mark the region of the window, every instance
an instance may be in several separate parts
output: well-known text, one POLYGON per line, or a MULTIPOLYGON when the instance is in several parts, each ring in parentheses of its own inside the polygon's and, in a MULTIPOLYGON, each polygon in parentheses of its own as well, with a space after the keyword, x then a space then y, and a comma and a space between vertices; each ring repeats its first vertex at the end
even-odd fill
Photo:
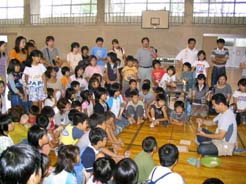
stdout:
POLYGON ((116 16, 140 16, 142 15, 142 11, 149 10, 166 10, 170 11, 171 16, 183 16, 184 10, 184 0, 105 0, 105 12, 109 14, 109 13, 116 16))
POLYGON ((193 16, 196 17, 246 17, 246 0, 194 0, 193 12, 193 16))
POLYGON ((185 0, 105 0, 105 22, 108 23, 140 23, 141 19, 142 11, 151 10, 165 10, 169 11, 169 23, 183 23, 184 19, 184 4, 185 0))
POLYGON ((97 0, 40 0, 40 18, 55 17, 80 17, 89 15, 93 15, 95 16, 97 12, 97 0))
POLYGON ((24 15, 24 0, 0 0, 0 18, 1 20, 5 19, 23 19, 24 15))

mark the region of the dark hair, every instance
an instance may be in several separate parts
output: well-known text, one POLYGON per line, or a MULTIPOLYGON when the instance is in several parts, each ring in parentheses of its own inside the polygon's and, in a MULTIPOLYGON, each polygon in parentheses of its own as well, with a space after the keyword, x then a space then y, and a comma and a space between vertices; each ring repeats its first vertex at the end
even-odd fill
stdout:
MULTIPOLYGON (((5 41, 0 41, 0 48, 3 44, 7 44, 6 43, 5 41)), ((1 55, 5 56, 7 54, 5 53, 1 53, 0 51, 0 58, 3 56, 1 55)))
POLYGON ((32 42, 28 41, 25 46, 25 49, 28 51, 29 48, 35 48, 35 46, 32 42))
POLYGON ((52 36, 47 36, 45 42, 47 46, 48 44, 48 42, 51 41, 55 41, 55 38, 52 36))
POLYGON ((156 64, 162 65, 161 64, 161 62, 159 60, 155 59, 154 61, 153 59, 152 67, 154 68, 156 64))
POLYGON ((71 52, 72 52, 74 48, 80 48, 80 44, 77 42, 73 42, 71 45, 71 52))
POLYGON ((100 125, 104 123, 105 121, 105 115, 103 114, 94 113, 89 117, 89 121, 88 122, 91 129, 96 128, 97 125, 100 125))
POLYGON ((73 122, 74 115, 77 113, 78 113, 80 112, 76 109, 71 109, 68 114, 68 117, 69 121, 73 122))
POLYGON ((160 164, 165 167, 169 167, 175 164, 175 162, 178 160, 179 156, 179 152, 177 147, 175 146, 177 145, 171 144, 167 144, 163 145, 163 146, 159 148, 159 154, 160 164))
POLYGON ((200 50, 197 55, 198 58, 202 53, 204 55, 204 59, 206 59, 206 54, 204 50, 200 50))
POLYGON ((116 63, 117 59, 117 57, 116 53, 113 52, 109 52, 107 55, 111 60, 113 63, 116 63))
POLYGON ((7 74, 14 73, 15 73, 15 67, 17 66, 21 67, 21 66, 20 62, 16 59, 11 59, 13 60, 10 60, 7 70, 7 74))
POLYGON ((166 98, 164 94, 158 94, 156 97, 156 101, 166 101, 166 98))
POLYGON ((5 82, 2 80, 0 80, 0 84, 2 84, 5 88, 5 82))
POLYGON ((92 94, 89 90, 83 90, 85 91, 81 91, 80 95, 82 99, 82 103, 86 101, 90 104, 90 102, 89 97, 93 95, 92 94))
POLYGON ((134 57, 132 55, 129 55, 126 57, 126 61, 129 62, 129 61, 133 62, 134 61, 134 57))
POLYGON ((239 80, 237 85, 239 85, 237 86, 241 85, 245 87, 246 87, 246 79, 244 78, 243 78, 239 80))
POLYGON ((104 39, 101 37, 97 37, 96 39, 96 43, 99 42, 104 42, 104 39))
POLYGON ((192 68, 191 64, 188 62, 186 62, 182 65, 188 67, 189 70, 193 69, 192 68))
POLYGON ((203 90, 206 86, 206 78, 204 74, 199 74, 197 77, 195 86, 198 90, 198 80, 204 80, 204 85, 203 90))
POLYGON ((113 83, 109 88, 109 96, 113 97, 115 93, 116 92, 121 90, 121 85, 118 83, 113 83))
POLYGON ((50 106, 44 106, 41 111, 41 114, 44 115, 45 115, 49 118, 51 118, 55 116, 55 114, 54 109, 50 106))
POLYGON ((130 91, 130 97, 132 98, 134 96, 139 96, 138 90, 136 89, 132 91, 130 91))
POLYGON ((177 100, 174 104, 174 109, 178 108, 176 107, 182 107, 180 108, 184 109, 184 102, 179 100, 177 100))
POLYGON ((64 74, 65 76, 66 72, 70 72, 70 68, 66 66, 65 66, 61 68, 61 72, 63 76, 64 74))
POLYGON ((166 95, 165 94, 165 92, 163 88, 161 87, 156 87, 155 89, 155 93, 160 94, 166 95))
POLYGON ((50 164, 50 160, 49 156, 42 153, 41 154, 41 164, 42 162, 41 166, 42 174, 42 178, 46 177, 48 175, 48 171, 50 164))
POLYGON ((47 78, 51 78, 51 73, 56 70, 53 68, 55 67, 49 66, 46 68, 46 70, 45 74, 47 78))
POLYGON ((117 184, 137 184, 138 178, 138 168, 135 162, 130 158, 126 158, 124 159, 123 159, 119 162, 118 163, 116 167, 115 177, 114 177, 117 184))
POLYGON ((90 77, 95 78, 100 78, 99 82, 100 84, 103 80, 102 75, 98 73, 95 73, 90 77))
POLYGON ((191 41, 192 43, 192 41, 196 43, 196 39, 194 38, 190 38, 188 39, 188 43, 189 45, 191 41))
POLYGON ((222 77, 224 77, 227 82, 227 75, 224 73, 223 73, 219 75, 218 74, 217 81, 222 77))
POLYGON ((149 42, 149 38, 148 37, 144 37, 141 39, 141 43, 145 42, 143 41, 146 40, 149 42))
POLYGON ((98 100, 100 99, 102 95, 106 94, 107 96, 107 92, 108 93, 106 88, 100 87, 96 90, 95 91, 94 93, 96 101, 100 101, 98 100))
POLYGON ((98 83, 100 87, 100 80, 99 82, 98 78, 94 77, 92 77, 89 79, 88 88, 90 90, 92 90, 93 89, 92 84, 96 82, 98 82, 98 83))
POLYGON ((168 70, 172 70, 173 71, 173 75, 175 75, 176 71, 175 67, 171 65, 167 68, 167 73, 168 71, 168 70))
POLYGON ((8 114, 9 114, 13 122, 20 122, 21 117, 24 113, 25 115, 25 108, 23 106, 17 105, 13 107, 12 107, 8 110, 8 114))
POLYGON ((80 112, 78 112, 74 114, 73 121, 73 125, 76 126, 80 123, 82 123, 82 124, 86 121, 88 120, 88 116, 84 113, 80 112))
POLYGON ((80 83, 78 81, 74 80, 75 81, 72 81, 70 85, 73 90, 76 86, 80 86, 80 83))
POLYGON ((129 85, 131 85, 132 83, 136 83, 138 82, 134 79, 130 79, 129 81, 129 85))
POLYGON ((119 43, 118 39, 113 39, 112 41, 112 45, 114 43, 119 44, 119 43))
POLYGON ((220 43, 225 44, 225 40, 223 38, 219 38, 218 40, 217 38, 217 44, 220 43))
POLYGON ((76 94, 76 93, 75 89, 71 88, 67 88, 65 93, 65 97, 70 100, 72 100, 72 95, 76 94))
POLYGON ((151 81, 148 79, 144 79, 143 82, 143 84, 147 84, 151 85, 151 81))
POLYGON ((99 141, 103 141, 103 139, 107 137, 107 135, 106 131, 100 128, 94 128, 90 130, 89 135, 89 139, 92 146, 97 145, 99 141))
POLYGON ((47 129, 47 128, 49 124, 49 120, 47 116, 42 114, 41 114, 37 116, 37 120, 36 124, 41 128, 43 129, 47 129))
POLYGON ((41 148, 39 144, 39 140, 43 138, 43 136, 47 135, 47 134, 46 130, 42 128, 37 125, 33 125, 33 126, 29 128, 27 138, 29 146, 30 145, 38 149, 40 149, 41 148))
POLYGON ((88 45, 87 47, 86 45, 81 47, 81 52, 83 52, 83 50, 88 50, 89 51, 88 45))
POLYGON ((106 121, 110 119, 111 118, 115 119, 116 117, 114 113, 110 111, 108 111, 104 113, 105 117, 105 119, 106 121))
POLYGON ((25 64, 27 65, 25 66, 31 67, 32 65, 33 60, 32 57, 42 57, 42 55, 43 55, 41 51, 35 49, 35 50, 32 51, 29 56, 25 64))
POLYGON ((94 55, 90 55, 89 58, 89 62, 91 65, 91 60, 94 59, 97 61, 97 57, 94 55))
POLYGON ((52 88, 47 88, 47 98, 52 99, 54 96, 54 89, 52 88))
POLYGON ((38 150, 29 145, 23 144, 17 144, 19 145, 14 145, 9 147, 1 154, 0 161, 0 183, 10 184, 11 183, 26 184, 33 173, 36 175, 39 173, 39 169, 41 169, 41 155, 38 151, 38 150))
POLYGON ((224 103, 222 104, 227 105, 227 103, 226 98, 223 94, 219 93, 217 94, 216 94, 212 96, 212 100, 216 101, 215 102, 215 104, 219 105, 220 103, 224 103))
POLYGON ((60 98, 57 103, 57 107, 62 114, 63 112, 63 110, 69 102, 67 98, 60 98))
POLYGON ((12 123, 12 120, 10 116, 8 115, 0 115, 0 136, 8 136, 3 132, 7 132, 9 131, 8 129, 8 125, 12 123))
POLYGON ((75 77, 76 78, 83 78, 83 74, 82 76, 78 76, 77 72, 81 69, 83 69, 84 72, 84 67, 81 65, 77 65, 75 68, 75 73, 74 71, 75 77))
POLYGON ((142 90, 146 90, 149 91, 150 89, 150 85, 146 83, 145 82, 142 86, 142 90))
POLYGON ((224 184, 223 181, 219 180, 221 179, 215 178, 210 178, 206 179, 203 183, 204 184, 224 184))
POLYGON ((55 175, 56 175, 63 171, 64 170, 71 173, 74 173, 74 166, 77 162, 77 155, 80 154, 80 151, 78 147, 73 145, 64 145, 62 146, 61 146, 58 152, 58 156, 56 166, 54 171, 55 175))
POLYGON ((82 104, 81 103, 79 100, 74 100, 76 101, 72 101, 71 106, 71 108, 81 107, 82 104))
POLYGON ((40 110, 38 106, 34 105, 32 105, 29 109, 29 113, 33 115, 38 115, 39 114, 39 110, 40 110))
POLYGON ((116 166, 116 164, 114 160, 110 158, 104 157, 106 158, 100 158, 95 161, 93 165, 93 182, 100 181, 102 183, 106 183, 111 179, 114 174, 116 166))
POLYGON ((157 147, 157 143, 156 139, 152 136, 149 136, 145 138, 142 143, 142 147, 145 152, 149 153, 153 152, 155 147, 157 147))
POLYGON ((22 48, 22 50, 20 50, 19 45, 20 47, 21 40, 25 40, 26 42, 26 38, 22 36, 18 36, 15 41, 15 45, 14 50, 17 52, 15 53, 20 53, 20 51, 24 52, 22 53, 26 53, 26 52, 25 48, 22 48))

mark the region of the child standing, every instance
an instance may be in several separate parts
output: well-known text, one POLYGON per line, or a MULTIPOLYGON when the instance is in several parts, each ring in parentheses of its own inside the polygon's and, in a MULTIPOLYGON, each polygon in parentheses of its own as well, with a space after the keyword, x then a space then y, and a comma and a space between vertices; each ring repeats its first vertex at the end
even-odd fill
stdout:
POLYGON ((188 120, 188 118, 185 112, 184 103, 185 102, 180 101, 176 101, 174 105, 174 111, 171 112, 170 117, 170 123, 172 124, 181 126, 185 124, 188 120))
POLYGON ((70 144, 75 145, 83 135, 88 129, 88 117, 86 114, 79 112, 78 112, 74 114, 73 119, 73 125, 70 124, 66 126, 61 135, 61 139, 60 140, 61 144, 68 145, 70 144))
POLYGON ((176 74, 175 76, 176 71, 174 66, 169 66, 167 69, 167 73, 165 73, 161 79, 160 83, 159 81, 159 86, 164 88, 169 87, 176 87, 175 80, 176 82, 176 74))
POLYGON ((62 79, 60 79, 64 90, 66 90, 66 89, 69 85, 71 81, 70 76, 70 71, 69 67, 65 66, 61 68, 61 72, 63 76, 60 78, 62 79))
POLYGON ((97 65, 97 57, 93 55, 91 55, 90 58, 90 65, 85 68, 85 74, 84 74, 86 79, 87 79, 88 82, 89 80, 92 76, 93 74, 97 73, 101 75, 102 77, 103 75, 103 73, 101 67, 97 65))
POLYGON ((79 51, 80 51, 80 46, 78 42, 73 42, 71 45, 71 53, 70 51, 67 55, 67 60, 70 66, 72 72, 74 72, 75 68, 82 59, 82 57, 79 51))
POLYGON ((105 77, 106 85, 108 86, 113 84, 114 83, 119 82, 120 78, 118 67, 117 60, 117 55, 115 53, 111 52, 109 54, 108 52, 107 58, 108 62, 109 63, 105 64, 105 69, 106 69, 105 73, 105 77))
POLYGON ((194 84, 194 75, 192 71, 191 71, 192 69, 191 64, 189 62, 185 62, 183 65, 183 69, 181 75, 181 80, 184 80, 185 81, 187 85, 187 89, 192 89, 194 84))
POLYGON ((194 69, 195 73, 195 77, 196 79, 199 74, 204 74, 205 76, 206 77, 207 77, 208 69, 209 69, 209 65, 207 61, 206 60, 206 55, 205 51, 201 50, 200 50, 197 55, 198 59, 198 60, 194 62, 192 66, 196 69, 194 69))
POLYGON ((166 126, 168 125, 168 116, 166 107, 165 102, 165 96, 163 94, 159 94, 156 96, 156 100, 150 107, 149 113, 150 117, 151 124, 150 125, 151 128, 155 127, 157 125, 162 124, 166 126))
POLYGON ((23 73, 24 73, 24 76, 26 84, 28 89, 28 93, 29 101, 33 101, 32 102, 33 105, 37 105, 41 110, 42 106, 42 101, 47 97, 47 93, 46 78, 45 73, 46 69, 43 64, 40 63, 40 60, 42 55, 41 51, 37 50, 33 50, 30 55, 26 63, 26 66, 23 73))
POLYGON ((139 99, 139 96, 138 91, 134 90, 136 91, 131 91, 130 94, 131 99, 128 103, 126 109, 126 113, 128 120, 130 124, 134 124, 135 123, 140 124, 144 122, 143 117, 144 119, 144 106, 143 102, 139 99))
POLYGON ((126 66, 122 69, 123 83, 123 92, 125 92, 125 91, 129 86, 129 82, 132 78, 133 79, 137 80, 138 78, 138 72, 137 68, 133 65, 134 59, 134 57, 132 56, 127 56, 126 60, 127 66, 126 66))
POLYGON ((152 66, 153 66, 152 75, 152 81, 154 85, 154 86, 158 86, 160 81, 161 81, 162 78, 165 73, 165 71, 161 66, 161 64, 159 60, 154 60, 152 66))
POLYGON ((115 120, 116 125, 122 127, 122 129, 123 129, 130 124, 129 123, 128 120, 123 117, 122 118, 122 114, 124 109, 125 104, 121 95, 120 94, 120 85, 119 83, 115 83, 110 87, 109 92, 109 96, 110 96, 107 101, 107 103, 109 107, 110 110, 114 113, 116 117, 116 122, 115 120))
POLYGON ((79 65, 82 65, 85 69, 89 64, 89 50, 88 46, 85 45, 81 47, 82 62, 81 60, 79 63, 79 65))

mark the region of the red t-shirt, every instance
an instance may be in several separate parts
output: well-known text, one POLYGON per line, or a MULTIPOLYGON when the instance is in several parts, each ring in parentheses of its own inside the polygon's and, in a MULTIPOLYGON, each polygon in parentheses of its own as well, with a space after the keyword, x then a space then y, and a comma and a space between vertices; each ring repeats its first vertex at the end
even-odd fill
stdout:
POLYGON ((162 76, 166 73, 164 69, 162 68, 158 69, 153 69, 152 72, 152 77, 155 82, 159 83, 162 78, 162 76))

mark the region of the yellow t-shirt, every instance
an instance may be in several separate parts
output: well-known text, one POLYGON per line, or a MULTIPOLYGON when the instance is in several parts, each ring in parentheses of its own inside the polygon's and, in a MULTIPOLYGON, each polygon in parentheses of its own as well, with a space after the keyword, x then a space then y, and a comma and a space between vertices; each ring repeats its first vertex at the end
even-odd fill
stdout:
POLYGON ((131 76, 135 76, 139 73, 138 72, 137 68, 133 66, 134 67, 125 66, 122 70, 122 71, 124 74, 124 80, 129 81, 131 77, 132 79, 133 77, 131 76))
POLYGON ((16 53, 15 49, 12 49, 9 54, 9 59, 11 60, 12 59, 16 59, 21 63, 27 60, 27 53, 23 53, 21 50, 19 53, 16 53))
POLYGON ((10 132, 9 133, 9 134, 12 139, 14 143, 14 144, 18 144, 19 143, 23 140, 27 138, 27 134, 28 130, 29 129, 31 125, 23 125, 19 123, 13 123, 15 124, 15 127, 14 131, 10 132))

